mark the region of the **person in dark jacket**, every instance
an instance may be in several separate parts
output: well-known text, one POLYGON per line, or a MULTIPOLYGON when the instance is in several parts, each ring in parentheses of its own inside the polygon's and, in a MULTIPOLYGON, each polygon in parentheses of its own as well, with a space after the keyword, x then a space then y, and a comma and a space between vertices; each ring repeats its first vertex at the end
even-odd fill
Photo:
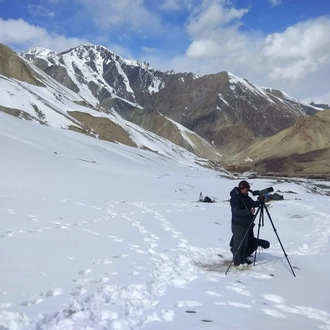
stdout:
MULTIPOLYGON (((266 240, 259 238, 258 239, 254 236, 254 232, 253 229, 255 225, 254 223, 250 228, 248 236, 247 249, 246 247, 244 259, 248 260, 247 261, 247 263, 249 263, 248 259, 245 259, 250 256, 256 251, 258 247, 260 247, 264 249, 268 249, 270 246, 270 242, 266 240)), ((229 244, 231 252, 233 251, 233 247, 234 243, 233 236, 232 236, 229 244)))
POLYGON ((231 226, 233 237, 233 244, 232 251, 234 258, 233 262, 236 267, 241 269, 245 267, 252 262, 247 261, 247 251, 248 241, 249 235, 245 235, 250 225, 254 220, 255 208, 259 206, 260 204, 259 200, 257 201, 252 200, 248 195, 250 184, 244 180, 239 183, 238 187, 235 187, 230 193, 231 198, 230 201, 232 216, 231 226))

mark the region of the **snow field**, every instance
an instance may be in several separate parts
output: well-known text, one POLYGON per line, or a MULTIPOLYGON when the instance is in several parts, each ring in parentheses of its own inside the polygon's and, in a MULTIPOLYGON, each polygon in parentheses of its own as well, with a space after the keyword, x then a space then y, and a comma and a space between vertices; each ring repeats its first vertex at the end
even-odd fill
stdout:
POLYGON ((327 256, 330 250, 329 241, 330 232, 329 197, 320 190, 311 189, 313 182, 297 184, 267 180, 253 180, 253 189, 262 189, 271 186, 284 195, 285 200, 269 203, 269 211, 297 276, 293 277, 267 216, 260 236, 271 241, 271 248, 257 253, 257 264, 248 271, 237 272, 232 269, 225 275, 231 256, 228 245, 231 236, 230 223, 229 191, 240 181, 224 179, 220 173, 201 168, 188 159, 169 158, 145 151, 100 141, 70 132, 28 123, 0 114, 1 178, 0 229, 0 328, 7 329, 175 329, 262 329, 330 329, 328 271, 327 256), (218 200, 213 204, 196 202, 200 192, 218 200))

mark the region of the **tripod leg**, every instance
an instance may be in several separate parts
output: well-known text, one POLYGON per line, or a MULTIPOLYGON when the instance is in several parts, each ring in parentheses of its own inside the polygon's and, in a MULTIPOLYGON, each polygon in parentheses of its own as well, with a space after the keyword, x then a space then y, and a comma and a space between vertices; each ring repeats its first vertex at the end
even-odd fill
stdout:
POLYGON ((259 207, 255 215, 254 216, 253 222, 252 220, 249 226, 246 231, 246 232, 237 249, 230 264, 227 269, 225 273, 226 276, 228 272, 237 254, 240 250, 243 243, 246 238, 246 236, 247 236, 252 225, 253 224, 256 217, 260 210, 260 208, 259 207))
POLYGON ((287 260, 292 272, 294 276, 295 277, 296 277, 295 273, 288 258, 288 256, 285 251, 283 246, 276 229, 272 220, 269 212, 265 204, 263 203, 270 221, 272 225, 274 231, 276 235, 281 247, 285 257, 286 257, 287 260))
POLYGON ((257 252, 258 247, 258 243, 259 239, 261 225, 265 224, 264 223, 264 205, 263 202, 260 206, 260 213, 258 226, 258 230, 256 242, 256 247, 254 256, 254 260, 253 264, 255 265, 257 252))

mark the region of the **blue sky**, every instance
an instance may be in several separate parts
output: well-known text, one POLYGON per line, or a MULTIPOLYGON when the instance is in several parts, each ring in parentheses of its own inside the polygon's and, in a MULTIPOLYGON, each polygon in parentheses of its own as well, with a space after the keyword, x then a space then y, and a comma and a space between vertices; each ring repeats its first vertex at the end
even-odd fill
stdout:
POLYGON ((147 61, 156 69, 194 72, 201 75, 227 70, 258 85, 281 89, 291 95, 306 101, 330 103, 330 0, 158 0, 0 0, 0 41, 16 51, 20 51, 35 47, 44 47, 60 52, 85 42, 97 44, 101 44, 125 58, 147 61))

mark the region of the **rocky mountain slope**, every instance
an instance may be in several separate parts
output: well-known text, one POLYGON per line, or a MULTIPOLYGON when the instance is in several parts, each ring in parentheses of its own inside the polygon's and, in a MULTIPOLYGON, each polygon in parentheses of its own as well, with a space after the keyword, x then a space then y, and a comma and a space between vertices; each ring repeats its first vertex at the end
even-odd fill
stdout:
POLYGON ((330 110, 325 110, 310 117, 299 117, 295 124, 271 137, 254 141, 248 148, 231 159, 231 163, 242 168, 255 170, 259 173, 289 173, 293 175, 301 174, 302 175, 330 175, 330 110))
POLYGON ((244 79, 237 77, 230 73, 224 72, 200 77, 192 73, 185 73, 163 72, 154 69, 144 62, 126 60, 102 46, 84 44, 67 51, 60 53, 38 48, 20 54, 26 59, 37 66, 59 82, 77 93, 88 102, 94 106, 101 107, 108 111, 114 109, 124 118, 140 125, 157 134, 162 120, 161 114, 173 120, 201 136, 226 154, 233 154, 240 150, 244 144, 258 138, 272 135, 292 125, 299 116, 307 116, 316 113, 320 108, 301 102, 279 90, 259 87, 244 79), (149 110, 142 112, 138 109, 149 110))
POLYGON ((328 163, 330 159, 329 112, 320 110, 315 104, 308 105, 276 89, 258 87, 246 80, 225 72, 199 77, 191 73, 162 72, 153 69, 148 64, 124 59, 101 46, 83 45, 59 54, 52 51, 39 48, 24 53, 19 56, 5 46, 0 45, 0 110, 19 117, 51 126, 74 130, 95 137, 155 151, 165 155, 190 157, 180 146, 200 157, 224 164, 229 170, 253 170, 263 173, 314 175, 327 175, 329 171, 328 163))
MULTIPOLYGON (((148 149, 170 157, 189 158, 194 156, 184 149, 187 149, 203 159, 195 158, 198 162, 206 164, 207 160, 218 161, 222 158, 217 149, 193 132, 163 116, 160 131, 166 131, 166 125, 171 128, 172 142, 141 127, 124 119, 114 108, 105 110, 100 104, 90 102, 73 91, 64 86, 36 67, 27 62, 4 45, 0 45, 0 111, 25 119, 49 126, 77 131, 95 137, 136 147, 148 149)), ((132 104, 122 101, 129 107, 134 108, 132 104)))

